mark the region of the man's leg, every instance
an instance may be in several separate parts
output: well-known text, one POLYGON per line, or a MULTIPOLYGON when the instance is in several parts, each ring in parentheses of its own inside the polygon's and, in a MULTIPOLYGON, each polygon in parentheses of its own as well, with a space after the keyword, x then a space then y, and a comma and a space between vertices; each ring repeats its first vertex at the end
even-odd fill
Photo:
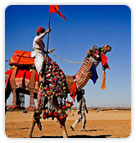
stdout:
POLYGON ((79 118, 75 121, 71 127, 73 131, 74 131, 74 130, 77 125, 81 120, 82 119, 81 112, 79 115, 79 118))
POLYGON ((85 112, 80 113, 82 114, 82 124, 81 131, 85 131, 86 127, 86 117, 85 112))
POLYGON ((44 59, 43 55, 41 53, 37 53, 35 59, 35 66, 37 71, 39 75, 39 81, 43 81, 42 72, 43 65, 44 59))

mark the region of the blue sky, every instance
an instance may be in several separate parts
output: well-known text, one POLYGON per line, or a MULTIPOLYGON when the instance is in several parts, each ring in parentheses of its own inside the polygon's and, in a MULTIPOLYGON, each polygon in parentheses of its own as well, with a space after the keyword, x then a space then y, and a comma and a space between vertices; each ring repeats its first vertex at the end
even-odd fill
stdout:
MULTIPOLYGON (((68 19, 66 21, 58 15, 54 13, 51 16, 51 30, 50 38, 49 49, 55 48, 55 53, 65 59, 73 61, 83 61, 88 49, 91 48, 95 44, 99 47, 105 45, 103 44, 108 44, 112 46, 112 51, 107 54, 108 60, 109 65, 111 69, 106 71, 106 83, 107 87, 105 91, 100 89, 102 80, 102 68, 101 63, 98 67, 97 70, 99 78, 94 86, 91 79, 85 87, 86 94, 85 95, 87 102, 88 106, 131 106, 131 13, 130 9, 126 6, 96 6, 82 5, 78 6, 62 5, 60 8, 60 12, 68 19)), ((10 6, 6 8, 5 15, 5 58, 7 59, 11 58, 12 55, 15 50, 21 50, 32 51, 32 47, 33 39, 36 35, 36 30, 40 25, 48 29, 49 6, 45 5, 40 6, 30 6, 10 6)), ((52 55, 52 59, 56 61, 62 69, 67 75, 73 75, 77 73, 81 65, 79 64, 75 64, 67 63, 58 59, 52 55)), ((7 62, 5 65, 5 71, 10 67, 7 62)), ((47 40, 47 35, 44 39, 45 44, 47 40)), ((9 101, 11 101, 11 97, 9 101)))

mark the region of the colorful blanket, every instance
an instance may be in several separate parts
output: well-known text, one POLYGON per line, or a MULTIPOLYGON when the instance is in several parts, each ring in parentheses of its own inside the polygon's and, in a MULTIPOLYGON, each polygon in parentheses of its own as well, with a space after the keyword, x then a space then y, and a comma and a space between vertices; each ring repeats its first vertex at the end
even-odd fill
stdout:
POLYGON ((9 69, 9 70, 5 72, 5 88, 6 88, 11 77, 11 76, 13 69, 9 69))
MULTIPOLYGON (((17 73, 15 77, 15 84, 16 88, 19 88, 23 86, 27 89, 29 89, 30 80, 31 76, 32 70, 28 70, 18 69, 17 73)), ((5 89, 7 86, 9 81, 10 81, 13 69, 9 69, 6 73, 5 71, 5 89)), ((37 72, 36 71, 35 80, 35 89, 33 90, 38 91, 39 86, 38 85, 39 77, 37 72)))
POLYGON ((53 61, 50 57, 47 58, 47 62, 45 68, 45 74, 46 76, 45 77, 47 85, 46 83, 42 88, 42 92, 41 96, 48 96, 52 95, 59 96, 66 96, 67 94, 67 89, 66 78, 64 73, 60 68, 57 63, 53 61))

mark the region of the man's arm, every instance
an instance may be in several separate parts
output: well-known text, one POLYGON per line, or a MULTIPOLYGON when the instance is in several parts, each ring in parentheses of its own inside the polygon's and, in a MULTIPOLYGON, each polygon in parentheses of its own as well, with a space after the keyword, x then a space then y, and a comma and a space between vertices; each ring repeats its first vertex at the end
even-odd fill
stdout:
POLYGON ((53 52, 55 49, 51 49, 49 50, 47 51, 49 52, 45 51, 44 50, 44 54, 50 53, 49 54, 53 52))
POLYGON ((51 29, 47 29, 45 32, 35 37, 37 38, 33 39, 36 41, 34 42, 40 42, 40 40, 42 40, 45 35, 51 31, 51 29))
POLYGON ((55 49, 51 49, 47 51, 50 52, 48 53, 52 53, 55 49))

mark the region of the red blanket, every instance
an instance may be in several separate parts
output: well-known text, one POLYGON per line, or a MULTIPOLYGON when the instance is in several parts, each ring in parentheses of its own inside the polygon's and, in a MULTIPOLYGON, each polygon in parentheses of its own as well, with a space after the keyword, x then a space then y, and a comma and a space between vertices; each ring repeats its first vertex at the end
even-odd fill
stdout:
POLYGON ((34 58, 31 58, 31 52, 28 51, 16 50, 13 55, 11 59, 9 64, 12 65, 33 65, 34 63, 34 58))
POLYGON ((5 89, 7 86, 8 82, 11 77, 11 76, 13 69, 9 69, 6 73, 5 71, 5 89))
MULTIPOLYGON (((25 87, 29 87, 31 75, 31 71, 27 70, 18 69, 17 73, 15 77, 15 83, 17 88, 22 87, 23 83, 24 80, 25 82, 25 87)), ((6 88, 9 81, 11 77, 13 69, 9 69, 9 70, 5 72, 5 88, 6 88)), ((38 90, 38 85, 39 77, 37 72, 36 71, 35 82, 35 89, 38 90)))
POLYGON ((16 85, 17 89, 18 87, 22 87, 24 75, 25 75, 25 70, 23 70, 19 69, 16 75, 15 80, 16 85))
MULTIPOLYGON (((31 73, 31 71, 26 71, 25 74, 24 79, 25 77, 25 86, 28 87, 30 83, 31 73)), ((36 72, 35 79, 35 89, 38 90, 38 85, 39 77, 38 72, 36 72)))

